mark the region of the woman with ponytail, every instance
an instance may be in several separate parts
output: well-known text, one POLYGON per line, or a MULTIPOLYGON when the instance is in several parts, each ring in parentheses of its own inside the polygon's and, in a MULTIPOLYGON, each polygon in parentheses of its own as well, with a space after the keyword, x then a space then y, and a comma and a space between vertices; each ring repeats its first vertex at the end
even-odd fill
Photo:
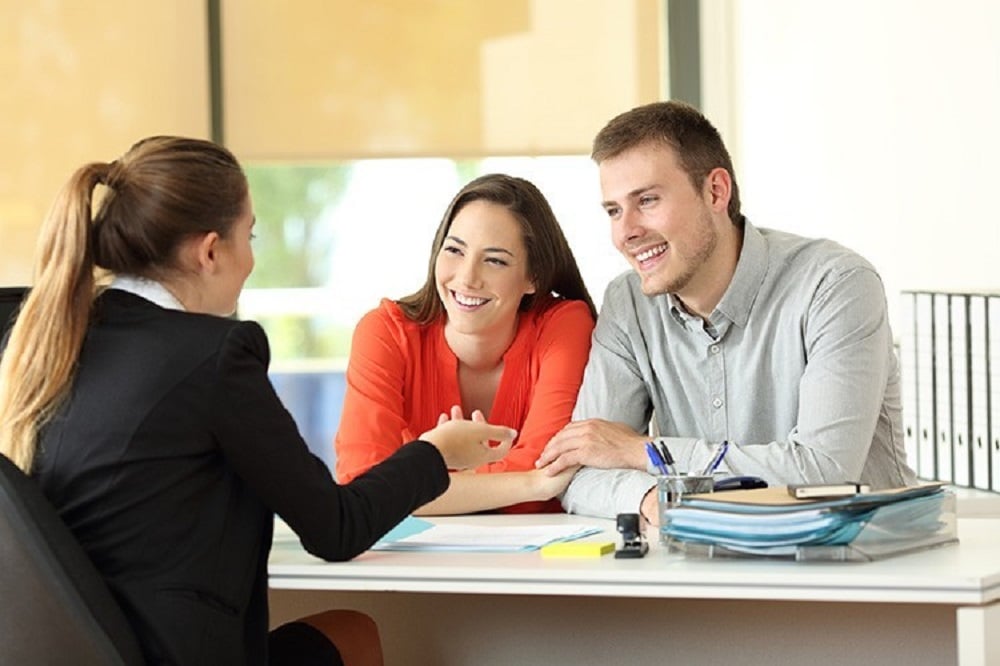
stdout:
POLYGON ((544 446, 570 419, 587 360, 596 312, 568 243, 544 195, 529 181, 499 173, 478 177, 460 190, 447 208, 433 241, 426 281, 419 291, 397 301, 383 300, 378 308, 365 315, 355 330, 346 378, 347 388, 335 445, 337 479, 346 483, 394 453, 415 433, 433 424, 439 412, 457 404, 453 416, 467 414, 505 423, 519 430, 519 437, 506 458, 475 468, 475 474, 453 473, 449 490, 419 511, 425 514, 448 514, 498 510, 506 512, 561 512, 556 496, 564 490, 574 470, 550 477, 533 465, 544 446))
POLYGON ((268 636, 266 567, 275 513, 297 532, 307 550, 327 560, 346 560, 365 550, 414 509, 446 491, 450 468, 476 467, 504 456, 515 433, 504 427, 442 416, 411 442, 345 487, 336 485, 323 462, 311 454, 266 378, 269 355, 266 337, 258 324, 229 319, 252 265, 253 209, 244 172, 230 151, 203 140, 153 136, 136 144, 120 160, 85 165, 70 178, 42 226, 33 287, 11 331, 0 362, 0 451, 36 480, 101 572, 130 620, 149 664, 380 664, 377 631, 369 617, 347 611, 333 611, 285 625, 268 636), (110 276, 110 286, 95 287, 97 274, 110 276))

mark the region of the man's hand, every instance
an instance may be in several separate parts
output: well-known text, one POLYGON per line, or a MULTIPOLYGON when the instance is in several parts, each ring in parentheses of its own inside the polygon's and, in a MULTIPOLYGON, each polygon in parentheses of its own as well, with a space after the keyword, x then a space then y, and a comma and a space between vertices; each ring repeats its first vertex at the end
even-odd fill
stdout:
POLYGON ((568 423, 549 441, 536 462, 536 467, 545 469, 546 474, 555 475, 572 466, 586 466, 602 468, 623 468, 646 469, 644 443, 649 437, 638 433, 622 423, 606 421, 600 418, 568 423))

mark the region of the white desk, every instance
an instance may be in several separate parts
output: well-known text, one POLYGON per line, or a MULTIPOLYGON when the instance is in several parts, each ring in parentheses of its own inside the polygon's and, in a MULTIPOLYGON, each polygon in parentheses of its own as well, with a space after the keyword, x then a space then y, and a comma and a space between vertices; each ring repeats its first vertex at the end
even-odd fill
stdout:
MULTIPOLYGON (((304 553, 292 535, 278 533, 270 561, 272 625, 327 608, 356 608, 372 614, 380 625, 388 665, 641 664, 766 664, 802 662, 812 666, 855 664, 1000 665, 1000 519, 959 519, 959 544, 868 563, 803 563, 733 559, 688 559, 655 546, 642 560, 590 559, 544 559, 537 552, 509 554, 367 552, 350 563, 327 564, 304 553)), ((508 523, 567 521, 601 524, 613 539, 613 523, 573 516, 468 516, 434 520, 508 523)))
POLYGON ((1000 518, 1000 492, 986 491, 978 489, 950 486, 949 488, 956 496, 957 515, 961 518, 1000 518))

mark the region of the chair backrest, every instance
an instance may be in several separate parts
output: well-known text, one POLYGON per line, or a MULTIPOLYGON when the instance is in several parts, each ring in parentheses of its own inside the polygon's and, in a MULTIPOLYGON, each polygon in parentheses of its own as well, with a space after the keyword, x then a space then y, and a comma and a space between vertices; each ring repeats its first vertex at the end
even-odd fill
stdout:
POLYGON ((7 458, 0 453, 0 597, 3 607, 0 617, 0 664, 71 664, 102 666, 143 664, 143 657, 132 629, 98 571, 33 479, 25 475, 7 458))
POLYGON ((0 340, 2 340, 8 329, 13 323, 15 315, 28 291, 28 287, 0 287, 0 340))

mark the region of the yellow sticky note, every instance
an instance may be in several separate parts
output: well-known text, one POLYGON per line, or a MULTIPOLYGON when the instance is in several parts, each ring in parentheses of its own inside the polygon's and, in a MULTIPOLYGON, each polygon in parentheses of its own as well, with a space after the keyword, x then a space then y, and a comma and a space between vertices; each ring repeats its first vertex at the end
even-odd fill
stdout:
POLYGON ((566 542, 557 542, 546 545, 541 548, 541 555, 544 557, 599 557, 603 555, 614 551, 615 547, 614 542, 608 541, 570 541, 566 542))

